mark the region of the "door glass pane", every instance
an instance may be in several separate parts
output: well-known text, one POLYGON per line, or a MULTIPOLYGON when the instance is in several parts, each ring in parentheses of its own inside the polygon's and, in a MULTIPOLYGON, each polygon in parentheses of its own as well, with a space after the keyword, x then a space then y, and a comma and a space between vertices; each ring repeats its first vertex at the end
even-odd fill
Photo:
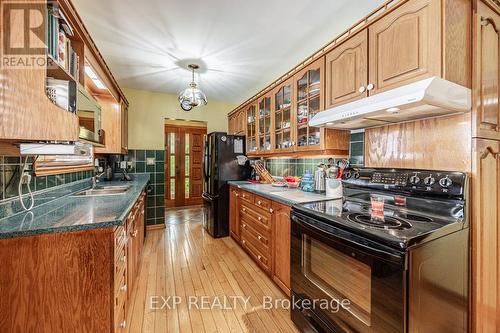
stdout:
POLYGON ((320 72, 319 67, 318 69, 309 71, 309 96, 317 94, 320 92, 320 72))
POLYGON ((189 186, 190 184, 189 177, 186 177, 185 180, 185 198, 189 198, 189 196, 190 190, 189 192, 190 186, 189 186))
POLYGON ((307 92, 308 85, 307 72, 306 72, 303 77, 298 80, 297 83, 297 95, 296 97, 298 101, 299 101, 307 97, 308 90, 307 92))
POLYGON ((176 179, 172 178, 170 180, 170 199, 174 200, 175 198, 175 180, 176 179))
POLYGON ((345 309, 368 326, 371 326, 371 267, 353 258, 335 250, 321 242, 311 238, 307 235, 303 235, 302 246, 302 272, 307 279, 318 287, 325 293, 333 299, 340 303, 344 300, 350 300, 350 306, 345 309))
POLYGON ((187 132, 185 135, 185 154, 189 154, 190 152, 190 136, 187 132))
POLYGON ((173 132, 169 134, 169 141, 170 149, 170 153, 173 154, 175 153, 175 132, 174 134, 173 132))
POLYGON ((189 174, 190 170, 190 157, 189 155, 185 155, 185 176, 188 177, 189 177, 190 173, 189 174))
POLYGON ((169 165, 170 171, 170 177, 175 177, 175 156, 176 155, 172 154, 170 156, 170 167, 169 165))

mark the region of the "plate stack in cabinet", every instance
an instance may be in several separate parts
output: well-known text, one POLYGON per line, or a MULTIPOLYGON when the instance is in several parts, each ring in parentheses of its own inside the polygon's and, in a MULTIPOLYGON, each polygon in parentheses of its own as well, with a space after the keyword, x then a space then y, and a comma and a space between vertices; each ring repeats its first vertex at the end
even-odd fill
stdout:
POLYGON ((243 192, 240 196, 240 229, 241 245, 247 252, 258 264, 265 272, 270 273, 272 268, 271 263, 271 224, 272 214, 271 201, 247 192, 243 192))

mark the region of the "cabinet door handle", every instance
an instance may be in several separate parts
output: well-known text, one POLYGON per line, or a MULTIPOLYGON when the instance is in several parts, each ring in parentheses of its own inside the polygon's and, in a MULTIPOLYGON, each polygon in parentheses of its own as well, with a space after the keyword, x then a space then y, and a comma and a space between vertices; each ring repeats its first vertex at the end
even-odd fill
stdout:
POLYGON ((131 234, 131 235, 134 239, 137 235, 138 233, 138 230, 134 230, 131 234))
POLYGON ((258 219, 260 222, 262 219, 262 217, 259 216, 258 219))
POLYGON ((243 208, 242 211, 245 212, 246 212, 246 208, 243 208))
POLYGON ((244 198, 247 196, 244 194, 241 196, 244 198))
POLYGON ((126 321, 125 320, 121 322, 119 326, 121 327, 119 328, 125 328, 126 326, 126 321))
POLYGON ((257 205, 261 205, 261 201, 259 199, 257 203, 259 204, 257 205))
POLYGON ((242 240, 242 244, 246 244, 246 241, 244 240, 242 240))
POLYGON ((368 91, 370 91, 374 89, 375 87, 375 85, 371 83, 369 84, 368 84, 366 88, 367 88, 368 91))
POLYGON ((121 261, 122 262, 126 262, 126 256, 124 256, 120 259, 121 261))
POLYGON ((366 87, 362 86, 357 90, 361 93, 364 93, 366 91, 366 87))
POLYGON ((273 213, 274 211, 271 207, 269 210, 270 213, 273 213))
POLYGON ((262 236, 258 235, 258 240, 262 240, 262 236))
POLYGON ((126 284, 124 285, 119 289, 124 292, 127 291, 127 285, 126 284))
POLYGON ((235 196, 238 197, 240 195, 237 193, 235 193, 235 196))
POLYGON ((261 261, 262 257, 263 256, 259 255, 257 256, 259 261, 261 261))

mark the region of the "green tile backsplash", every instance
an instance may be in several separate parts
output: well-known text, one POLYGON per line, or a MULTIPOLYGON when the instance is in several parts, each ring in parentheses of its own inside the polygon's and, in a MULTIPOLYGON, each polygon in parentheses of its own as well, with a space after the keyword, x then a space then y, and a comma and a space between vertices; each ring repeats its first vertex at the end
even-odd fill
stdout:
MULTIPOLYGON (((289 159, 269 159, 265 161, 266 167, 273 176, 301 176, 308 170, 314 173, 318 165, 322 163, 327 164, 329 156, 325 156, 324 158, 311 158, 289 159)), ((360 167, 364 165, 364 132, 351 133, 350 150, 350 155, 349 159, 351 166, 360 167)))
POLYGON ((149 225, 165 223, 164 189, 164 157, 165 155, 163 150, 128 150, 128 161, 132 163, 132 173, 144 173, 150 175, 150 182, 153 187, 152 193, 148 195, 147 210, 147 218, 146 223, 149 225), (154 158, 154 161, 152 165, 147 165, 147 158, 154 158))
MULTIPOLYGON (((18 196, 18 185, 20 173, 22 166, 20 157, 6 156, 0 156, 0 201, 6 200, 18 196)), ((33 177, 31 183, 31 188, 33 192, 35 192, 56 186, 70 183, 92 177, 92 170, 87 171, 83 171, 56 175, 33 177)), ((32 173, 31 164, 28 162, 28 171, 32 173)), ((23 185, 23 193, 27 193, 27 188, 23 185)))

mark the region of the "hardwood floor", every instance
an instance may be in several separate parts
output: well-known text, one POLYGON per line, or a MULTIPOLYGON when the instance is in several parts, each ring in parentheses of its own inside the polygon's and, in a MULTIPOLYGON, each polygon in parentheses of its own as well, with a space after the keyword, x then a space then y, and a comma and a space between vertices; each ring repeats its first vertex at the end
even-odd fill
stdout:
POLYGON ((132 308, 127 319, 128 333, 152 332, 298 332, 291 320, 287 304, 269 309, 270 301, 264 302, 264 297, 268 296, 275 300, 285 300, 286 296, 275 285, 231 238, 214 239, 202 229, 203 208, 198 207, 166 212, 166 230, 152 230, 148 232, 136 287, 129 303, 132 308), (178 296, 176 301, 168 296, 178 296))

